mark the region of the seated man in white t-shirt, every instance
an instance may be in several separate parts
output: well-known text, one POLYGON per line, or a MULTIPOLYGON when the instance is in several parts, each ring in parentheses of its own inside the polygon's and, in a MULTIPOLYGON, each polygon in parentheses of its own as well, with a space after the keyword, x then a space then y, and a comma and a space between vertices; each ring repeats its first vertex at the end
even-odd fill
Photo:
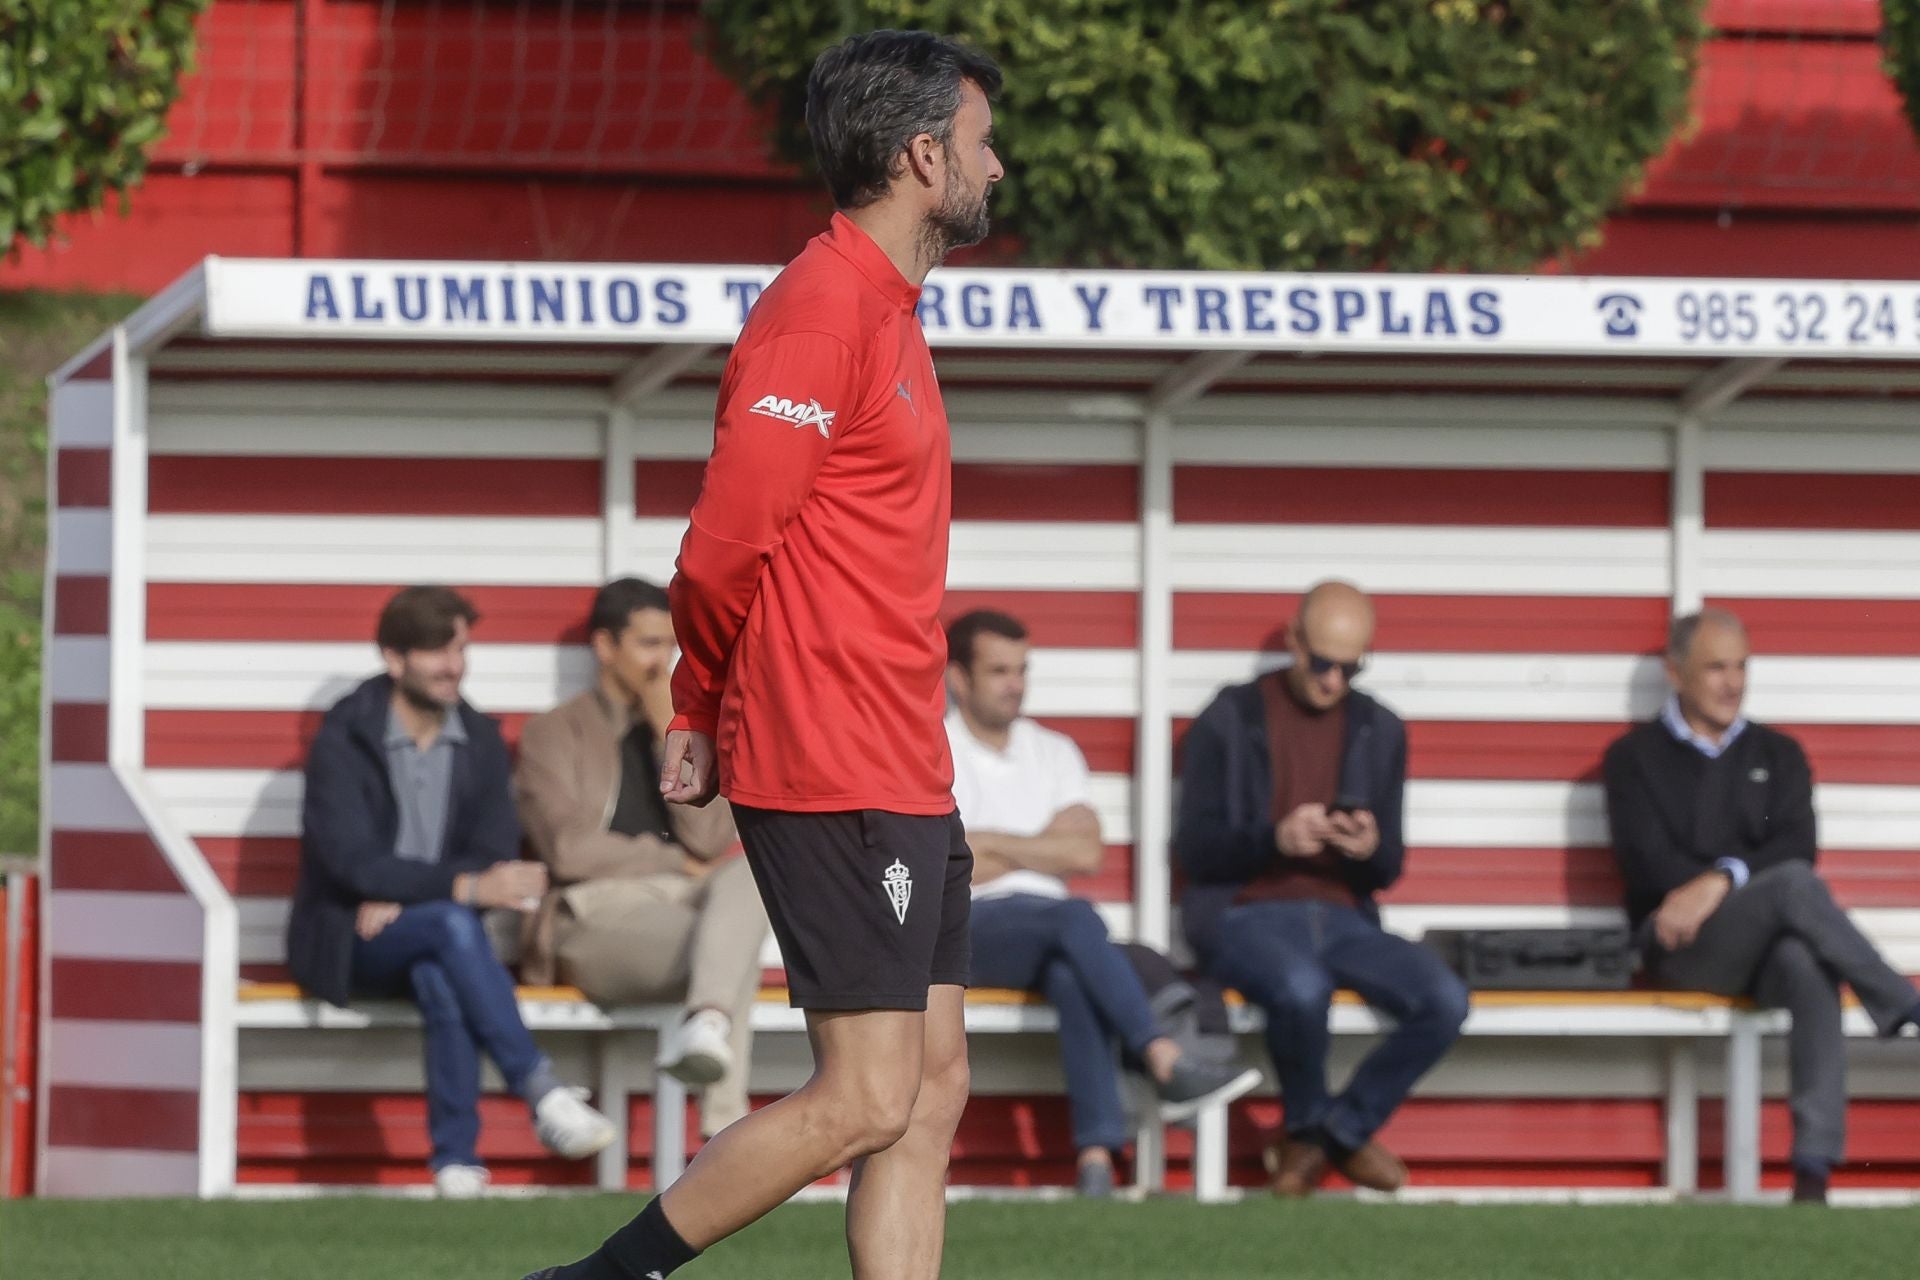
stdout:
POLYGON ((1168 1120, 1184 1119, 1209 1103, 1241 1096, 1258 1084, 1259 1072, 1190 1059, 1158 1023, 1139 977, 1090 902, 1070 897, 1063 877, 1095 871, 1104 852, 1083 756, 1071 739, 1021 716, 1029 644, 1024 626, 1006 614, 977 610, 948 628, 950 710, 946 723, 955 763, 954 793, 975 859, 972 914, 973 984, 1039 992, 1056 1007, 1078 1164, 1077 1187, 1083 1194, 1105 1195, 1114 1183, 1112 1154, 1127 1142, 1127 1121, 1119 1090, 1116 1044, 1147 1069, 1168 1120))

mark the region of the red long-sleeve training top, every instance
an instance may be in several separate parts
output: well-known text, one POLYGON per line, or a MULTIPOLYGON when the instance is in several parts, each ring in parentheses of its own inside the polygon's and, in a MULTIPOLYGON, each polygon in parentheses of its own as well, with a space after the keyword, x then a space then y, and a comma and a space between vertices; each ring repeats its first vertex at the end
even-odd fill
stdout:
POLYGON ((836 213, 829 231, 813 239, 758 299, 730 356, 719 389, 714 446, 669 591, 680 656, 671 685, 680 723, 717 738, 722 790, 732 801, 760 808, 814 812, 868 809, 935 815, 952 811, 952 765, 943 726, 945 643, 937 617, 945 587, 951 498, 949 427, 916 308, 920 293, 852 221, 836 213))

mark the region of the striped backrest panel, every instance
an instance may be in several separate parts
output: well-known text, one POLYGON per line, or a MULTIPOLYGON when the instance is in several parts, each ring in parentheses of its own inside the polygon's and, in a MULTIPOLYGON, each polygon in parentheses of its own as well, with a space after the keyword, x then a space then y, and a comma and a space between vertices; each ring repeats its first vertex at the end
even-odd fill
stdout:
MULTIPOLYGON (((1434 926, 1606 923, 1620 919, 1620 884, 1609 850, 1598 764, 1607 745, 1634 720, 1652 716, 1667 693, 1660 662, 1674 587, 1669 432, 1623 409, 1619 423, 1588 407, 1575 422, 1476 416, 1440 402, 1411 401, 1395 421, 1376 413, 1346 424, 1338 407, 1304 410, 1300 422, 1200 425, 1175 437, 1175 632, 1178 714, 1196 715, 1219 685, 1271 664, 1301 590, 1323 576, 1346 576, 1374 592, 1380 614, 1376 656, 1360 683, 1410 721, 1407 874, 1386 898, 1386 923, 1413 937, 1434 926)), ((1710 596, 1880 595, 1791 609, 1800 629, 1782 625, 1783 600, 1727 600, 1755 623, 1751 713, 1797 733, 1813 758, 1827 870, 1843 902, 1907 972, 1920 971, 1920 884, 1907 853, 1920 829, 1920 792, 1913 789, 1920 703, 1901 686, 1897 654, 1916 649, 1902 623, 1915 607, 1884 596, 1920 591, 1920 579, 1890 572, 1897 560, 1916 565, 1914 477, 1873 477, 1871 490, 1854 490, 1879 533, 1826 532, 1854 507, 1821 498, 1807 477, 1777 471, 1767 478, 1709 473, 1703 576, 1710 596), (1796 532, 1753 535, 1754 524, 1786 524, 1796 532), (1888 571, 1864 574, 1853 567, 1861 553, 1888 571)), ((1753 437, 1730 435, 1715 457, 1746 458, 1759 447, 1753 437)), ((1883 465, 1880 440, 1859 441, 1859 466, 1883 465)))
MULTIPOLYGON (((282 977, 284 915, 298 865, 300 766, 321 712, 378 664, 371 637, 378 609, 399 584, 440 581, 468 592, 480 611, 466 692, 476 706, 499 717, 511 743, 527 719, 583 687, 592 674, 583 618, 606 568, 666 580, 697 489, 711 428, 697 421, 635 428, 631 518, 615 521, 612 554, 606 546, 603 401, 552 389, 290 384, 270 389, 161 381, 152 393, 146 743, 152 786, 240 900, 242 974, 282 977)), ((1026 617, 1036 635, 1033 713, 1078 739, 1092 767, 1110 855, 1104 870, 1080 884, 1125 929, 1131 892, 1131 788, 1137 600, 1137 471, 1124 460, 1078 465, 1025 460, 1012 428, 956 432, 954 559, 949 614, 988 602, 1026 617), (1013 461, 994 455, 1011 438, 1013 461)))
POLYGON ((1909 407, 1889 405, 1886 428, 1828 426, 1818 404, 1756 402, 1739 406, 1707 436, 1702 581, 1708 601, 1737 611, 1748 624, 1756 654, 1751 671, 1749 709, 1754 716, 1792 732, 1807 749, 1815 774, 1823 871, 1840 901, 1849 906, 1905 972, 1920 972, 1920 677, 1920 446, 1909 407))
MULTIPOLYGON (((1381 620, 1377 656, 1362 683, 1411 721, 1408 873, 1388 899, 1388 923, 1414 936, 1430 925, 1608 922, 1620 914, 1596 771, 1605 745, 1664 697, 1658 655, 1674 587, 1670 429, 1641 408, 1584 404, 1545 421, 1427 396, 1385 412, 1301 397, 1278 419, 1235 421, 1230 397, 1175 433, 1173 705, 1177 735, 1221 685, 1249 678, 1267 662, 1300 591, 1322 576, 1348 576, 1376 594, 1381 620)), ((470 697, 516 730, 589 677, 579 618, 607 566, 665 579, 698 486, 710 427, 695 411, 632 427, 630 492, 601 474, 605 405, 594 392, 551 388, 287 384, 284 389, 175 382, 155 387, 149 537, 148 751, 156 790, 243 899, 243 960, 254 974, 274 973, 296 853, 300 753, 320 710, 373 668, 372 620, 388 591, 406 581, 443 580, 471 591, 486 617, 476 634, 470 697), (610 550, 604 513, 610 492, 621 496, 610 550)), ((1827 863, 1841 896, 1908 970, 1920 970, 1903 853, 1920 813, 1911 777, 1920 706, 1903 686, 1913 511, 1907 478, 1857 474, 1906 446, 1895 435, 1847 437, 1851 472, 1813 467, 1789 431, 1759 427, 1713 432, 1701 581, 1752 617, 1757 647, 1752 712, 1799 734, 1815 760, 1827 863)), ((1140 568, 1138 435, 1126 425, 1039 428, 973 413, 956 393, 953 550, 948 615, 987 603, 1025 617, 1036 637, 1029 710, 1079 740, 1093 768, 1110 860, 1080 887, 1129 931, 1140 568)))

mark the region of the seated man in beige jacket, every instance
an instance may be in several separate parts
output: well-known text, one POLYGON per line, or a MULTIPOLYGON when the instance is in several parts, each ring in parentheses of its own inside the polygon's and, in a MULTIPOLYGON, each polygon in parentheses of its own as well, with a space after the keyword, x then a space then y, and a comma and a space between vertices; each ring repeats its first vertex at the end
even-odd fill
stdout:
POLYGON ((734 823, 724 800, 702 808, 665 805, 659 790, 660 750, 672 710, 668 684, 675 644, 665 591, 649 582, 627 577, 605 585, 595 597, 588 628, 598 670, 595 686, 526 725, 514 779, 522 823, 554 884, 525 933, 521 979, 527 983, 568 982, 602 1006, 684 1000, 686 1013, 662 1038, 658 1067, 692 1086, 703 1086, 702 1129, 709 1136, 746 1113, 750 1014, 759 987, 760 951, 769 926, 747 863, 737 856, 734 823))

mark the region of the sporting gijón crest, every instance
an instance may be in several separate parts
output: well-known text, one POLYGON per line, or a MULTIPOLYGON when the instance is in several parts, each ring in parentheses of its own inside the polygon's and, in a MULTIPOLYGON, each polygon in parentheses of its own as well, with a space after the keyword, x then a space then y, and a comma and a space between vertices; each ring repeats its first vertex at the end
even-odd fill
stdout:
POLYGON ((883 884, 899 923, 904 924, 912 889, 912 878, 909 870, 900 860, 896 859, 884 872, 883 884))

